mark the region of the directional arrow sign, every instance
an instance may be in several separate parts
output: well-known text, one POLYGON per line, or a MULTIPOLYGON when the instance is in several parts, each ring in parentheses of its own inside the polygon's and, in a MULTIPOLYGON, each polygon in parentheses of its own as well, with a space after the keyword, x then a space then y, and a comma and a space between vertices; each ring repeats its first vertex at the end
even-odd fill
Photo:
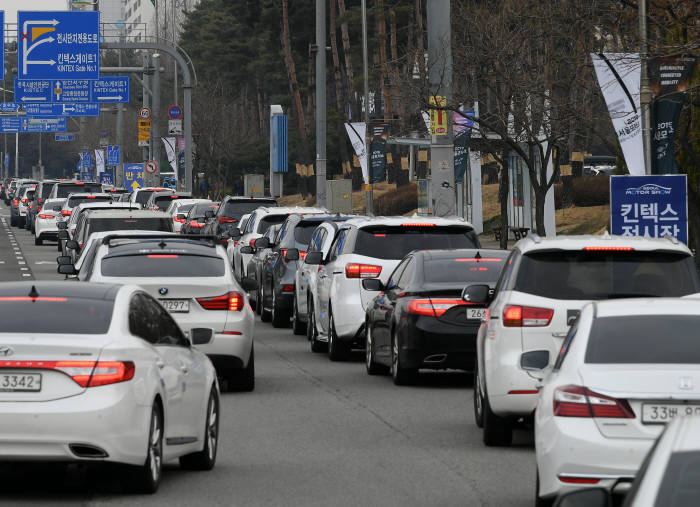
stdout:
POLYGON ((93 102, 104 103, 128 103, 130 94, 130 80, 129 76, 103 76, 92 84, 92 94, 93 102))
POLYGON ((125 163, 124 166, 124 185, 126 188, 130 188, 134 190, 144 185, 144 163, 125 163))
POLYGON ((0 117, 0 132, 6 133, 25 132, 65 132, 67 129, 66 117, 43 118, 29 117, 24 117, 0 117))
POLYGON ((21 79, 99 79, 99 11, 19 11, 18 16, 18 74, 21 79))
POLYGON ((2 102, 4 103, 0 103, 0 112, 17 112, 19 109, 19 104, 15 102, 2 102))
POLYGON ((50 80, 35 80, 29 81, 14 79, 14 94, 16 102, 41 102, 46 103, 50 102, 51 96, 52 84, 50 80))
POLYGON ((22 109, 29 115, 46 116, 61 116, 76 117, 99 116, 99 104, 87 103, 61 104, 49 103, 51 104, 33 104, 24 104, 22 109))
MULTIPOLYGON (((128 76, 106 76, 96 80, 79 79, 51 80, 23 80, 15 78, 15 96, 17 102, 26 103, 52 103, 69 105, 95 103, 128 103, 130 92, 130 80, 128 76)), ((77 114, 74 116, 85 116, 89 114, 77 114)))

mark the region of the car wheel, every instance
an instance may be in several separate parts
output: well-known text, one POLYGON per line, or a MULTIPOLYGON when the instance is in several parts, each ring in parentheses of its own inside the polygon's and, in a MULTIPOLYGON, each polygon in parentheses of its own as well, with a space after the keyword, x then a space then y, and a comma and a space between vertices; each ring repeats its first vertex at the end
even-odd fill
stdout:
POLYGON ((266 302, 265 286, 262 283, 260 293, 261 291, 260 304, 260 316, 262 322, 270 322, 272 318, 272 314, 271 311, 265 308, 266 302))
POLYGON ((307 331, 307 335, 311 343, 311 351, 317 353, 325 352, 327 349, 327 344, 319 341, 318 338, 318 332, 316 324, 314 307, 312 302, 310 301, 308 305, 307 331))
POLYGON ((209 399, 205 422, 204 447, 201 451, 180 457, 179 461, 181 468, 192 470, 210 470, 214 468, 216 461, 218 445, 219 425, 219 400, 215 389, 212 388, 209 399))
POLYGON ((24 218, 20 216, 17 220, 17 228, 23 228, 25 223, 25 219, 24 218))
POLYGON ((386 373, 386 367, 375 362, 374 357, 374 347, 372 337, 372 331, 368 320, 365 325, 365 362, 366 370, 369 375, 377 375, 386 373))
POLYGON ((329 308, 329 318, 328 341, 328 356, 331 361, 342 361, 346 360, 349 352, 349 347, 338 339, 335 329, 333 312, 329 308))
POLYGON ((17 221, 14 215, 11 215, 10 220, 10 225, 14 227, 17 223, 17 221))
POLYGON ((298 335, 304 335, 307 330, 306 323, 300 321, 299 316, 296 295, 293 300, 292 321, 292 328, 293 334, 298 335))
POLYGON ((260 286, 256 289, 255 300, 255 312, 256 314, 261 315, 262 304, 261 297, 261 288, 260 286))
POLYGON ((392 331, 391 365, 390 370, 394 384, 397 385, 409 385, 413 383, 417 376, 418 370, 406 368, 401 365, 398 339, 392 331))
POLYGON ((535 507, 552 507, 557 497, 549 498, 543 498, 539 496, 540 484, 539 474, 537 471, 536 480, 536 492, 535 507))
POLYGON ((254 391, 255 385, 255 369, 254 348, 251 344, 251 350, 248 362, 246 367, 242 369, 233 370, 227 378, 229 391, 248 392, 254 391))
POLYGON ((144 465, 133 468, 128 483, 128 488, 134 492, 148 494, 154 494, 158 489, 162 474, 163 440, 163 414, 160 405, 156 403, 152 409, 146 457, 144 465))
POLYGON ((474 416, 477 427, 483 428, 483 406, 484 400, 482 391, 481 386, 481 382, 479 373, 478 368, 478 360, 475 367, 473 385, 473 404, 474 416))
POLYGON ((36 244, 34 245, 41 245, 43 244, 43 240, 39 237, 35 237, 34 243, 36 244))
POLYGON ((512 427, 510 421, 495 414, 491 409, 486 390, 482 390, 483 408, 483 442, 486 446, 495 447, 501 447, 510 446, 512 442, 512 427))
POLYGON ((30 230, 32 234, 36 234, 35 223, 36 222, 32 221, 30 230))
POLYGON ((273 289, 271 308, 271 318, 272 326, 276 328, 280 328, 289 327, 290 317, 289 313, 287 309, 281 309, 278 304, 275 290, 273 289))

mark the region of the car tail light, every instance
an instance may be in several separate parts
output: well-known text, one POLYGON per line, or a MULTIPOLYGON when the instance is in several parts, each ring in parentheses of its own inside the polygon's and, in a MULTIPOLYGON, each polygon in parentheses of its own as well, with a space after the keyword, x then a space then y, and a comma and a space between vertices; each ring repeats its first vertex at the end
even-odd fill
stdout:
POLYGON ((430 299, 429 297, 424 299, 418 299, 410 300, 407 305, 408 312, 413 314, 422 315, 433 317, 441 317, 446 311, 455 306, 467 305, 467 303, 461 299, 443 298, 430 299))
POLYGON ((146 258, 155 259, 174 259, 179 258, 179 254, 150 254, 146 256, 148 257, 146 258))
POLYGON ((17 205, 18 207, 19 201, 18 199, 14 199, 13 204, 16 208, 17 205))
POLYGON ((61 212, 62 216, 70 216, 72 213, 72 211, 70 210, 62 210, 61 212))
POLYGON ((549 325, 553 316, 554 310, 550 309, 513 305, 505 307, 503 314, 503 325, 507 327, 544 327, 549 325))
POLYGON ((242 333, 238 331, 224 331, 220 334, 229 335, 235 335, 239 336, 243 334, 242 333))
POLYGON ((38 369, 59 371, 71 377, 80 387, 95 387, 127 381, 133 378, 135 371, 134 363, 129 361, 0 361, 0 368, 27 369, 38 369))
POLYGON ((436 225, 433 223, 405 223, 401 224, 404 227, 433 227, 436 225))
POLYGON ((22 198, 21 201, 23 203, 27 203, 28 201, 28 199, 26 198, 22 198))
POLYGON ((181 223, 185 223, 186 221, 185 219, 179 218, 177 216, 172 219, 176 222, 181 223))
POLYGON ((584 247, 583 250, 586 251, 634 251, 635 249, 631 247, 611 247, 599 246, 590 246, 588 247, 584 247))
POLYGON ((89 195, 85 197, 88 199, 96 199, 96 196, 92 195, 89 195))
POLYGON ((173 199, 177 199, 180 197, 177 195, 171 195, 170 198, 173 199))
POLYGON ((382 266, 359 264, 354 263, 346 265, 345 272, 347 278, 374 278, 379 277, 382 271, 382 266))
POLYGON ((204 226, 205 225, 195 220, 191 220, 189 224, 191 227, 198 228, 203 228, 204 226))
POLYGON ((457 262, 477 262, 475 263, 484 262, 503 262, 504 260, 505 259, 493 258, 455 258, 454 261, 457 262))
POLYGON ((285 293, 294 293, 295 289, 295 288, 294 284, 287 284, 282 287, 282 292, 285 293))
POLYGON ((75 185, 84 185, 84 182, 74 182, 75 185))
POLYGON ((49 214, 39 214, 39 218, 44 219, 53 219, 57 218, 53 215, 49 214))
POLYGON ((238 311, 242 310, 244 303, 244 296, 238 292, 229 292, 229 293, 219 296, 208 298, 197 298, 198 303, 206 310, 219 310, 238 311))
POLYGON ((219 217, 218 218, 218 222, 219 224, 230 223, 235 223, 239 221, 236 218, 221 216, 219 217))
POLYGON ((252 247, 256 246, 255 245, 255 239, 251 239, 249 242, 249 246, 252 247))
POLYGON ((558 478, 561 482, 573 484, 597 484, 601 481, 599 478, 589 477, 577 477, 560 475, 558 478))
POLYGON ((636 418, 634 413, 626 400, 620 400, 594 392, 585 387, 574 385, 567 385, 556 389, 553 396, 554 412, 554 416, 569 417, 589 417, 612 418, 636 418))
POLYGON ((299 255, 301 260, 304 260, 307 254, 307 252, 305 251, 299 250, 299 255))

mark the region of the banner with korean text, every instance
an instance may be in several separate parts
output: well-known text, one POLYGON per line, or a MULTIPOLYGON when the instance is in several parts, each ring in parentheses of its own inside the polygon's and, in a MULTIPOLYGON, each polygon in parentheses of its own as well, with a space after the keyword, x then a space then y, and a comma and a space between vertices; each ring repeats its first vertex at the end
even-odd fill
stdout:
POLYGON ((611 233, 615 235, 630 236, 642 236, 656 238, 671 236, 688 245, 687 188, 686 175, 658 175, 656 176, 611 176, 610 181, 610 193, 611 233))

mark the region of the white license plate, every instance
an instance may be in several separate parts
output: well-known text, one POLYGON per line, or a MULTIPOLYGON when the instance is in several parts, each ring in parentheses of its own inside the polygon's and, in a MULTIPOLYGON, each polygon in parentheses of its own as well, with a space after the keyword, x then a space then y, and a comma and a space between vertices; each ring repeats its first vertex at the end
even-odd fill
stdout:
POLYGON ((159 299, 161 305, 168 311, 172 313, 184 313, 189 312, 189 299, 159 299))
POLYGON ((468 308, 467 311, 467 319, 472 320, 482 320, 486 315, 487 308, 472 309, 474 308, 468 308))
POLYGON ((665 423, 669 422, 676 417, 691 415, 700 415, 700 404, 642 404, 642 422, 650 424, 659 423, 665 423))
POLYGON ((5 392, 18 392, 22 391, 37 392, 41 390, 41 374, 11 373, 0 373, 0 391, 5 392))

